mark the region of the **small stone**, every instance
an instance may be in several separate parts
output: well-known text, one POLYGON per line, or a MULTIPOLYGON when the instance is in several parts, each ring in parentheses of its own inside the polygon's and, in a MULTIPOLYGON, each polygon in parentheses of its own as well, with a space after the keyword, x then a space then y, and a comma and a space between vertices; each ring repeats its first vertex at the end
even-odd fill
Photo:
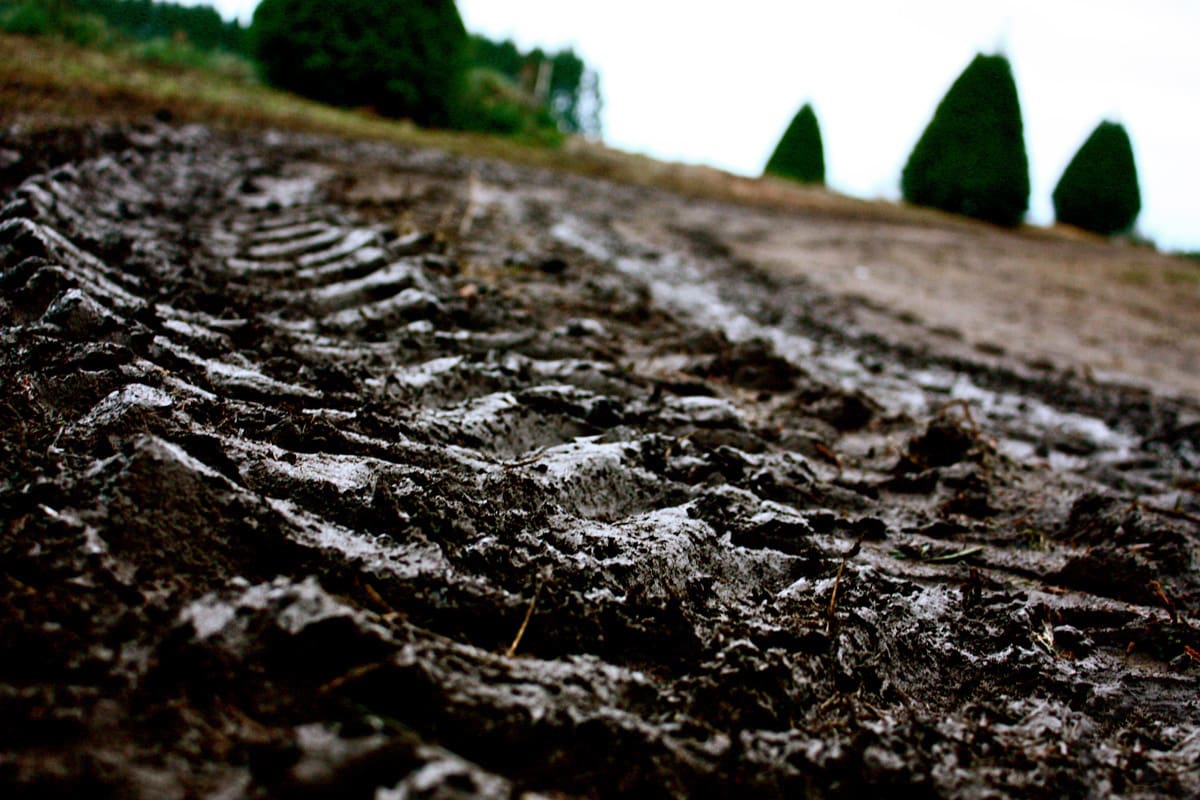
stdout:
POLYGON ((581 337, 588 336, 603 337, 607 335, 607 331, 603 324, 593 319, 571 318, 559 329, 559 332, 572 337, 581 337))
POLYGON ((567 263, 564 259, 557 257, 551 257, 541 260, 536 263, 536 268, 544 273, 552 275, 557 275, 565 272, 568 267, 567 263))

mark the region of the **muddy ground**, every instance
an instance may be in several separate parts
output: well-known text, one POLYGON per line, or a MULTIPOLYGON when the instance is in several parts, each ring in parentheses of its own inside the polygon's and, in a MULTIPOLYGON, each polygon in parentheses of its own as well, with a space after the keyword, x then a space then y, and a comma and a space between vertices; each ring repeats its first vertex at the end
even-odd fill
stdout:
POLYGON ((0 795, 14 797, 262 798, 811 797, 1162 797, 1200 794, 1200 578, 1200 407, 1180 395, 1088 380, 1079 369, 953 337, 911 312, 886 326, 878 303, 745 258, 757 225, 793 225, 800 239, 850 223, 816 215, 789 217, 508 165, 331 139, 149 125, 5 139, 0 208, 0 795))

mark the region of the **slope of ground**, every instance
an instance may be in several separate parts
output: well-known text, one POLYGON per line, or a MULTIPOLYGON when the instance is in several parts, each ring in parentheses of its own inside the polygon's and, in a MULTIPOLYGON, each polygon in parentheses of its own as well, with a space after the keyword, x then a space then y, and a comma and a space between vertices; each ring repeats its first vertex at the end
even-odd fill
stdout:
MULTIPOLYGON (((0 646, 0 784, 6 797, 846 797, 897 791, 933 797, 1178 796, 1200 793, 1198 511, 1200 415, 1194 402, 1127 386, 1091 383, 1066 370, 1001 353, 939 347, 942 336, 809 280, 758 268, 739 251, 767 212, 445 153, 292 134, 229 134, 198 127, 143 126, 5 141, 9 153, 52 152, 55 167, 21 177, 0 202, 0 509, 0 646)), ((835 224, 829 215, 787 219, 796 231, 762 234, 763 248, 835 224)))
MULTIPOLYGON (((778 218, 739 220, 722 230, 734 254, 784 275, 805 277, 829 292, 863 299, 863 325, 891 330, 896 337, 919 340, 925 327, 941 340, 932 346, 976 357, 1008 354, 1030 364, 1069 368, 1104 381, 1131 381, 1167 394, 1200 398, 1200 264, 1143 248, 1081 237, 1049 236, 1035 229, 1016 234, 986 227, 917 226, 868 220, 796 223, 778 218)), ((685 212, 681 225, 704 226, 706 219, 685 212)))

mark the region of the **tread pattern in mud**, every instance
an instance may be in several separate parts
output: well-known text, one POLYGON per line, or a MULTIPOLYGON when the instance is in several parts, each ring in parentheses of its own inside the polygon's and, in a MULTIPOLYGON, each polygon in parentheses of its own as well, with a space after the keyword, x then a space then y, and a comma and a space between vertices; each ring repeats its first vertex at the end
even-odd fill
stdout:
POLYGON ((906 790, 941 797, 1179 795, 1200 791, 1195 491, 1198 439, 1174 405, 1152 429, 1105 425, 1079 404, 1057 413, 1051 396, 952 395, 962 376, 879 364, 886 351, 850 350, 848 340, 797 344, 819 325, 771 308, 781 296, 685 238, 663 254, 621 239, 612 208, 634 214, 640 191, 430 153, 293 136, 237 136, 165 127, 124 132, 109 150, 25 179, 0 209, 0 319, 3 342, 0 635, 0 782, 7 796, 263 797, 822 796, 906 790), (344 181, 386 176, 403 188, 397 201, 353 201, 344 181), (695 306, 705 282, 723 287, 695 306))

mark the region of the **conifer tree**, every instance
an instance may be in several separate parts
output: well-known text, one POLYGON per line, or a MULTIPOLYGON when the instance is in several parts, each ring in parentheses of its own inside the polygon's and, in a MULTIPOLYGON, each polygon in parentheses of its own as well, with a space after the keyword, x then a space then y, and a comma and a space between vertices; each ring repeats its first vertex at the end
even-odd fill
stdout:
POLYGON ((822 140, 816 115, 810 104, 806 103, 794 117, 782 137, 764 169, 764 174, 777 176, 805 183, 825 184, 825 166, 822 140))
POLYGON ((255 12, 250 32, 255 52, 269 82, 277 86, 320 101, 343 106, 371 106, 384 115, 410 118, 419 124, 443 126, 453 121, 465 66, 467 34, 452 0, 262 0, 255 12))
POLYGON ((1137 171, 1129 136, 1121 124, 1103 120, 1069 162, 1052 195, 1057 221, 1098 233, 1108 235, 1130 230, 1140 211, 1141 201, 1137 171))
POLYGON ((1003 55, 979 55, 972 61, 947 92, 911 154, 902 174, 902 192, 906 201, 1009 226, 1019 225, 1027 209, 1030 186, 1019 101, 1010 65, 1003 55))

